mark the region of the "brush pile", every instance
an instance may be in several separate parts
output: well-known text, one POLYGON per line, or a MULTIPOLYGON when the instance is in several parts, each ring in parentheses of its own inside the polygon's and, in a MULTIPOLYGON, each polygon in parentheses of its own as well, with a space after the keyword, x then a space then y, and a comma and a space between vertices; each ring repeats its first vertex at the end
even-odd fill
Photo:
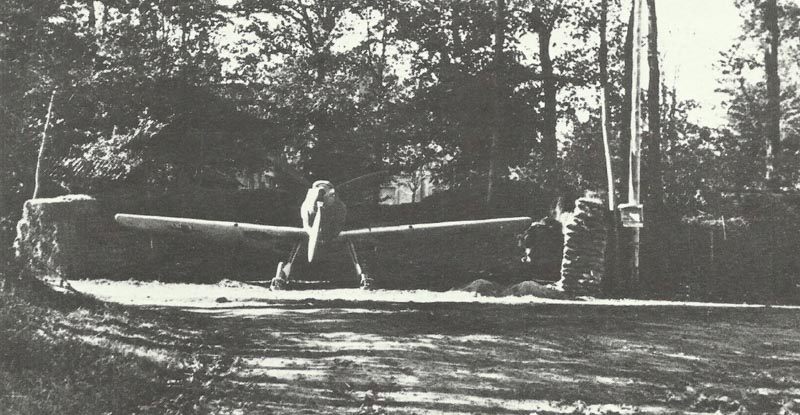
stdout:
POLYGON ((601 284, 604 273, 604 256, 606 244, 606 229, 604 221, 604 208, 601 200, 592 198, 581 198, 576 201, 576 206, 571 219, 565 223, 564 250, 561 271, 561 279, 559 283, 567 294, 571 296, 590 296, 595 297, 601 295, 601 284))
POLYGON ((24 205, 22 218, 17 225, 17 235, 14 243, 16 255, 23 265, 38 277, 51 277, 63 280, 101 276, 103 272, 112 272, 132 263, 140 263, 146 252, 135 247, 147 246, 141 243, 134 243, 129 233, 121 232, 113 221, 113 216, 103 212, 97 200, 87 195, 70 195, 52 198, 29 199, 24 205))

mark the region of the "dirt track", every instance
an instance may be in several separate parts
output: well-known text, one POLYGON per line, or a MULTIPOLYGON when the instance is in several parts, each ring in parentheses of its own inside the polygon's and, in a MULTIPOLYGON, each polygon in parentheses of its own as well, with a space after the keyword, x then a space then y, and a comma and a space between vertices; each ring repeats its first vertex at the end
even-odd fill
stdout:
MULTIPOLYGON (((202 342, 199 359, 213 362, 214 372, 196 385, 212 413, 656 413, 730 413, 745 408, 751 413, 776 413, 800 398, 800 310, 794 309, 649 305, 627 306, 525 303, 517 304, 389 301, 375 293, 379 301, 349 301, 319 298, 253 296, 261 291, 225 291, 224 287, 212 292, 248 294, 249 300, 208 298, 180 304, 182 310, 165 313, 191 326, 193 342, 202 342)), ((150 290, 152 306, 171 304, 169 299, 189 294, 189 289, 164 285, 118 287, 88 282, 74 284, 78 289, 121 302, 127 297, 145 299, 138 290, 150 290)), ((186 349, 173 341, 184 335, 174 328, 152 344, 165 348, 186 349)), ((117 337, 118 342, 137 338, 133 332, 117 337)), ((164 326, 179 327, 175 320, 164 326)))

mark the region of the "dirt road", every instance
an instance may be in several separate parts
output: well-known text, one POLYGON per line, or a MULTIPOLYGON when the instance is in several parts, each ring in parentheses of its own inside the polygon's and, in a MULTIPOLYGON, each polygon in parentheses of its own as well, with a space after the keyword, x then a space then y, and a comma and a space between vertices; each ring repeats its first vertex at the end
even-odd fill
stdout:
POLYGON ((478 299, 464 293, 403 293, 381 292, 350 295, 344 290, 271 294, 259 287, 239 286, 234 283, 206 286, 149 283, 74 281, 75 288, 108 300, 169 309, 168 333, 129 328, 114 337, 114 341, 141 345, 167 353, 190 350, 204 365, 206 374, 193 383, 205 407, 213 413, 539 413, 745 413, 787 413, 800 405, 800 310, 791 308, 733 307, 636 302, 545 302, 529 298, 504 300, 478 299))

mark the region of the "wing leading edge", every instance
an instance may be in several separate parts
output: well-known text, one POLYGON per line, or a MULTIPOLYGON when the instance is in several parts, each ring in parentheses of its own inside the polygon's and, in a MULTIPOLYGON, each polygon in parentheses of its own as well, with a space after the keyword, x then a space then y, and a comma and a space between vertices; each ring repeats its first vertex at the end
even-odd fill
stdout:
POLYGON ((117 214, 114 219, 123 226, 154 232, 187 234, 225 241, 242 240, 246 242, 261 243, 269 243, 276 242, 281 239, 286 240, 300 240, 307 237, 307 233, 302 228, 264 225, 243 223, 169 217, 126 214, 117 214))
POLYGON ((446 222, 414 224, 367 228, 344 231, 340 233, 339 237, 344 239, 355 240, 394 235, 419 236, 427 236, 439 234, 450 234, 465 231, 483 230, 490 231, 515 231, 520 232, 526 229, 532 223, 532 219, 528 217, 514 217, 510 218, 503 218, 480 220, 454 221, 446 222))

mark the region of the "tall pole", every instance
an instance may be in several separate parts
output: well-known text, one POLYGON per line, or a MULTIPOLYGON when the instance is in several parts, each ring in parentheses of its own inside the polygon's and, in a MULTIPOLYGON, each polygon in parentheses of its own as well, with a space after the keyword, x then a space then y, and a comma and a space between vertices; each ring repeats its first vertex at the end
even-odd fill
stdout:
POLYGON ((610 124, 608 109, 609 94, 608 83, 608 48, 606 36, 607 26, 608 0, 602 0, 601 4, 600 37, 600 48, 599 67, 601 87, 601 127, 604 151, 604 157, 606 168, 606 172, 608 196, 608 210, 613 213, 616 207, 614 182, 610 146, 609 140, 610 124))
MULTIPOLYGON (((633 46, 631 51, 633 55, 632 64, 631 90, 632 98, 630 126, 631 135, 630 140, 628 203, 634 205, 640 205, 641 149, 641 118, 640 114, 641 102, 640 90, 641 76, 641 42, 642 36, 641 29, 642 7, 641 0, 633 0, 633 46)), ((638 288, 639 278, 640 254, 640 228, 636 227, 633 233, 633 253, 631 275, 631 284, 634 289, 638 288)))
POLYGON ((35 182, 32 198, 37 198, 40 196, 42 180, 45 150, 47 146, 47 132, 51 119, 54 98, 56 94, 56 89, 54 89, 51 94, 48 107, 45 121, 42 134, 42 137, 38 154, 34 180, 35 182))

